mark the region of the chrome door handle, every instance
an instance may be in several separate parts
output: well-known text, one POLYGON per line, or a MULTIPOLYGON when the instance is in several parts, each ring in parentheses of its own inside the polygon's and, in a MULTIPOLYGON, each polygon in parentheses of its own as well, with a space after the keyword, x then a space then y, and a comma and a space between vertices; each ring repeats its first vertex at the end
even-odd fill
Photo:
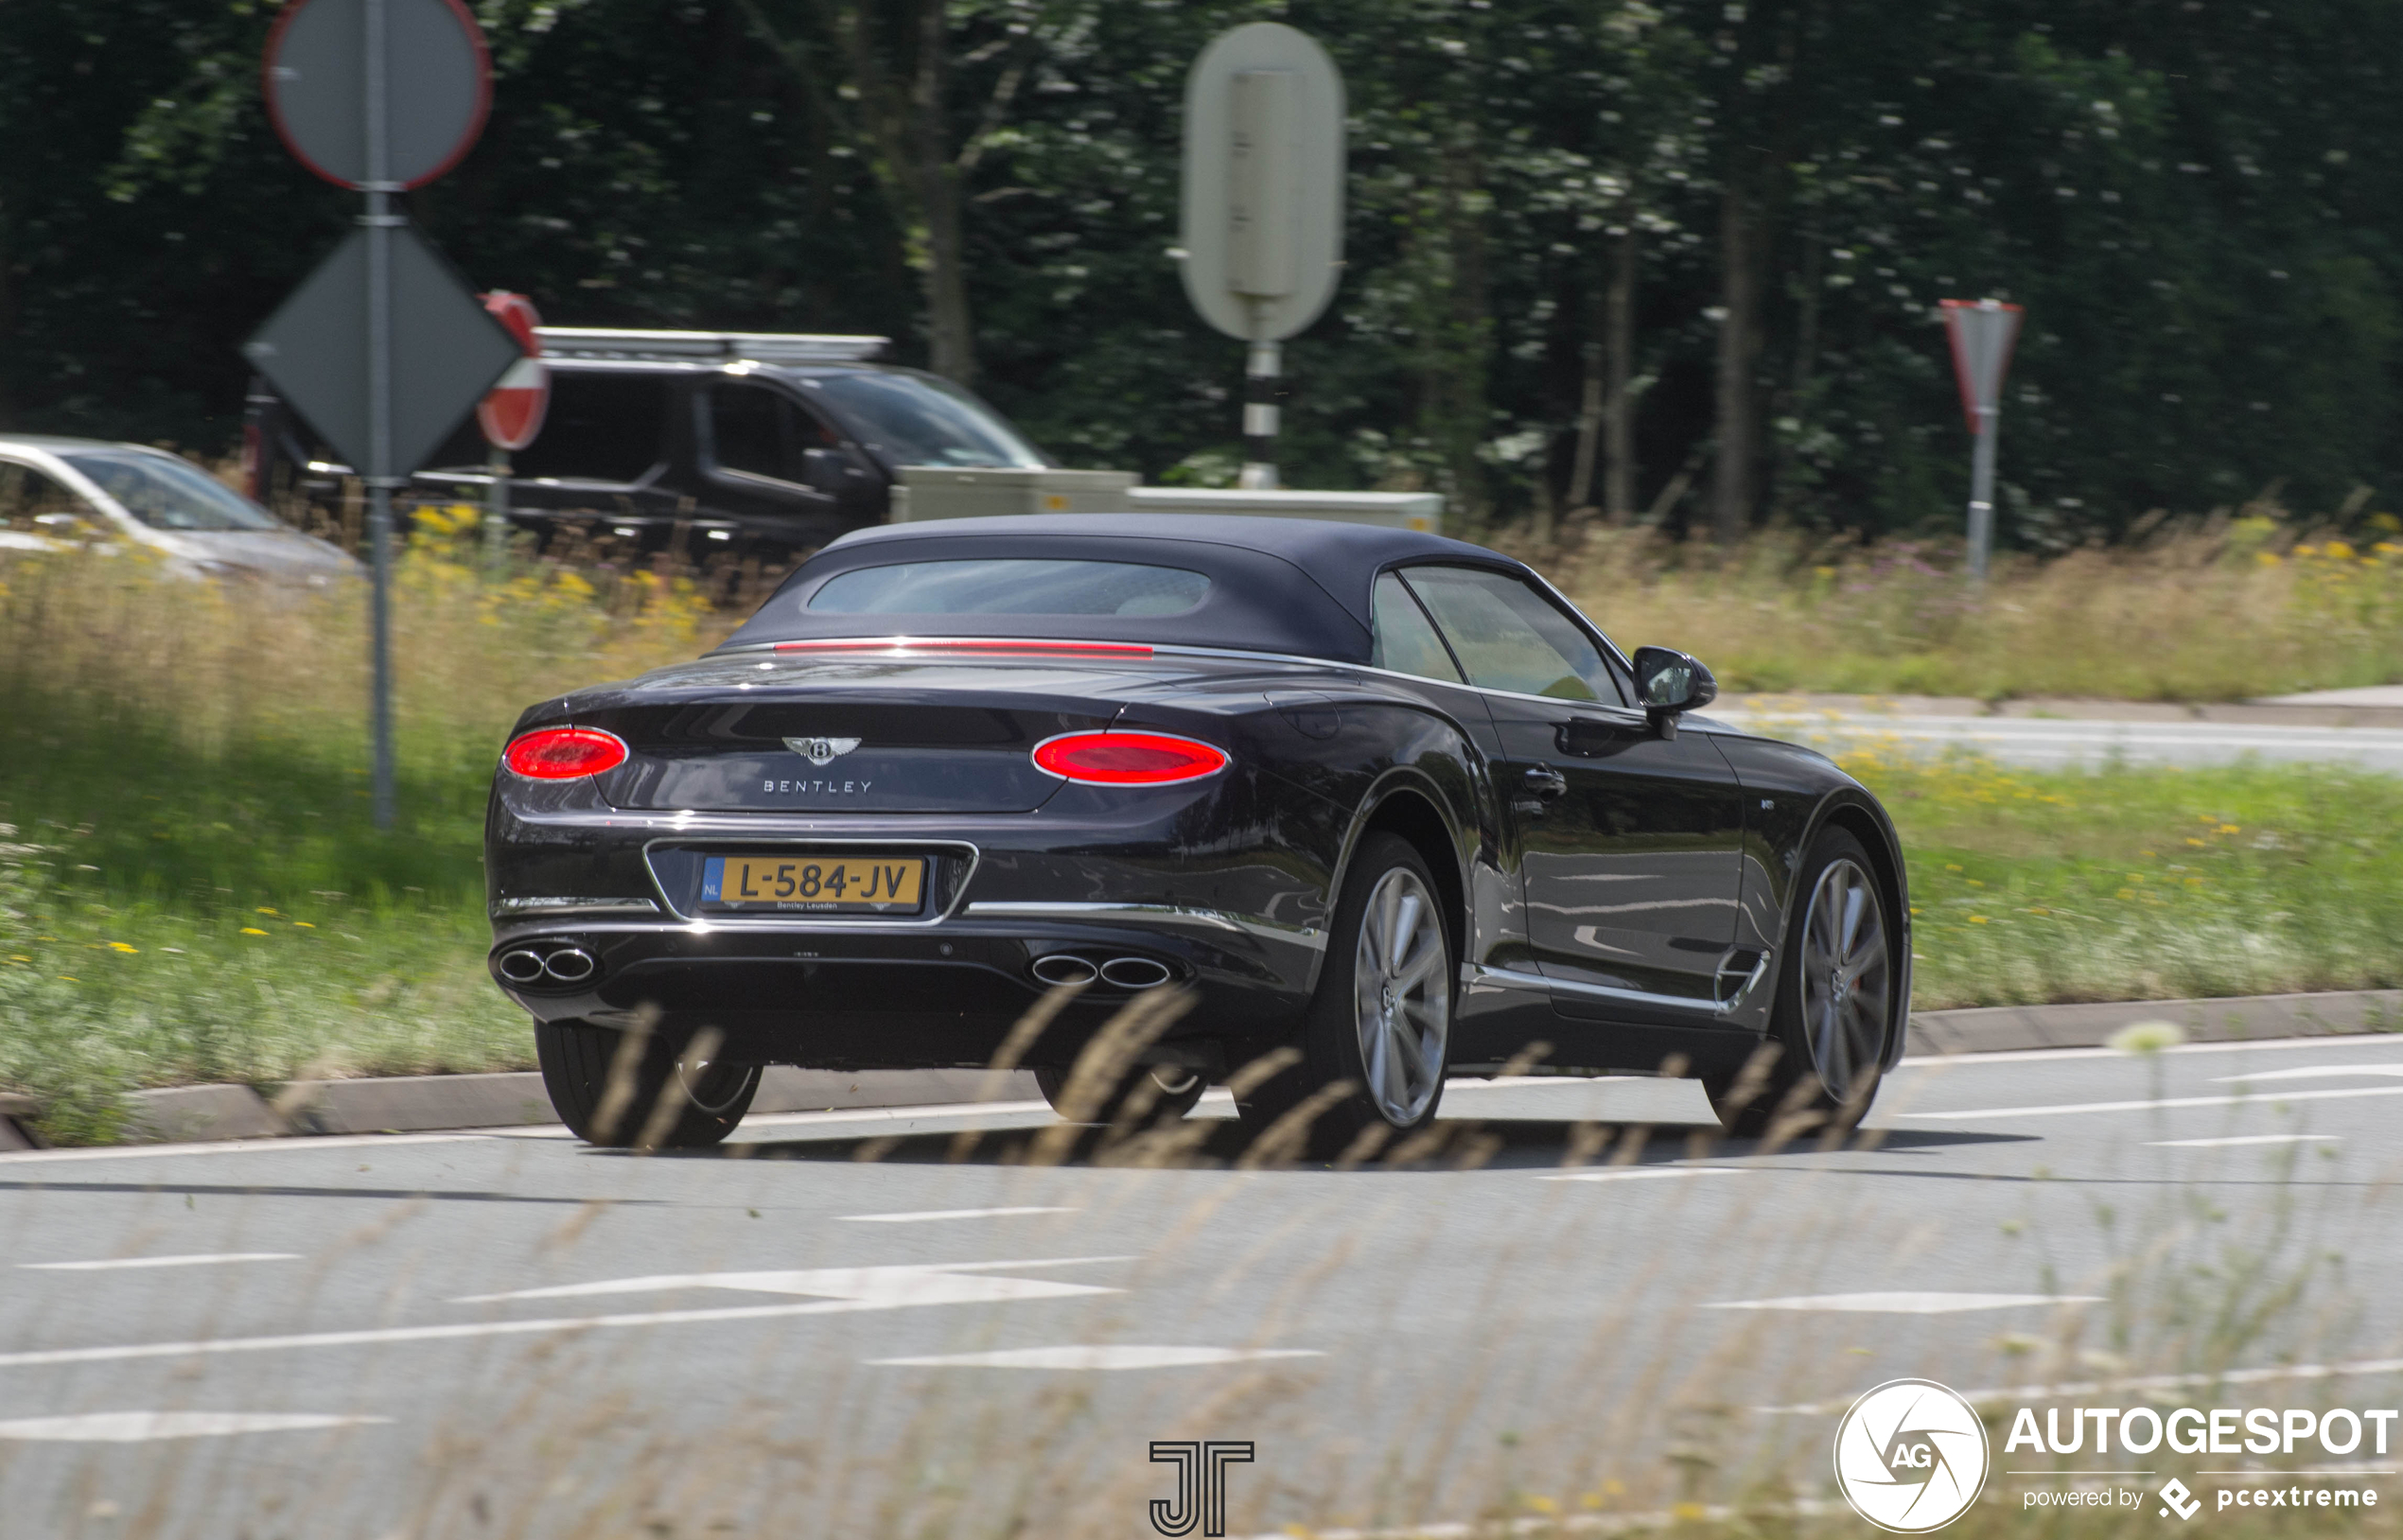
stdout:
POLYGON ((1554 800, 1566 794, 1569 786, 1565 776, 1552 768, 1539 766, 1527 769, 1522 778, 1526 789, 1543 801, 1554 800))

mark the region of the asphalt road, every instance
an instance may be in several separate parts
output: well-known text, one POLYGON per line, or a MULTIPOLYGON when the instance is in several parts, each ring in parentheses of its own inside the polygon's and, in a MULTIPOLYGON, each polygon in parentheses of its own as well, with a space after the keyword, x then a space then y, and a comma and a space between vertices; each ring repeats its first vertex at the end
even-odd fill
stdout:
POLYGON ((2192 766, 2233 763, 2251 759, 2266 762, 2330 762, 2403 774, 2403 729, 2384 727, 2324 727, 2179 721, 2135 721, 2027 717, 1890 715, 1808 710, 1799 712, 1709 712, 1730 726, 1829 748, 1888 744, 1923 756, 1965 749, 2007 764, 2042 768, 2124 763, 2192 766))
POLYGON ((1044 1535, 1140 1536, 1171 1475, 1146 1459, 1150 1440, 1250 1440, 1254 1460, 1228 1470, 1229 1532, 1476 1517, 1510 1491, 1602 1510, 1722 1498, 1765 1477, 1823 1496, 1836 1410, 1886 1378, 1929 1376, 1964 1391, 2306 1361, 2331 1372, 2260 1395, 2392 1407, 2397 1338, 2403 1038, 2193 1045, 2141 1061, 2096 1049, 1986 1056, 1904 1065, 1854 1141, 1773 1149, 1718 1140, 1693 1086, 1651 1080, 1454 1085, 1444 1147, 1412 1167, 1240 1169, 1222 1122, 1180 1167, 1026 1163, 1050 1115, 1035 1107, 755 1118, 729 1152, 645 1158, 583 1148, 555 1130, 0 1155, 0 1533, 14 1536, 863 1536, 1002 1532, 1014 1513, 1044 1535))

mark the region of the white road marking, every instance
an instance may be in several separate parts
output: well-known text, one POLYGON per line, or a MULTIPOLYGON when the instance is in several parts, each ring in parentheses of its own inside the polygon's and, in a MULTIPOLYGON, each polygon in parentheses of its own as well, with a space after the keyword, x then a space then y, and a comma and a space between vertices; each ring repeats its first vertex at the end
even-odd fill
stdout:
POLYGON ((998 1262, 652 1275, 461 1297, 453 1303, 467 1304, 535 1299, 578 1298, 698 1287, 817 1297, 869 1303, 879 1307, 926 1304, 973 1303, 1121 1292, 1114 1288, 1034 1279, 985 1276, 1000 1269, 1083 1265, 1137 1260, 1131 1256, 1099 1256, 1002 1261, 998 1262))
POLYGON ((1704 1175, 1740 1174, 1748 1168, 1706 1166, 1626 1166, 1561 1173, 1544 1173, 1539 1180, 1558 1181, 1611 1181, 1704 1175))
POLYGON ((2328 1076, 2361 1076, 2393 1077, 2403 1076, 2403 1064, 2343 1064, 2320 1066, 2302 1066, 2279 1070, 2214 1077, 2214 1083, 2273 1081, 2328 1076))
POLYGON ((350 1426, 389 1423, 392 1419, 375 1416, 130 1410, 0 1421, 0 1440, 67 1442, 131 1443, 255 1432, 310 1430, 350 1426))
MULTIPOLYGON (((2403 1035, 2375 1036, 2309 1036, 2283 1039, 2184 1043, 2155 1050, 2165 1056, 2260 1052, 2300 1049, 2346 1051, 2384 1047, 2403 1048, 2403 1035)), ((2038 1049, 1914 1056, 1900 1060, 1895 1068, 1997 1066, 2035 1062, 2104 1059, 2129 1060, 2136 1057, 2106 1046, 2076 1048, 2038 1049)), ((2148 1008, 2142 1002, 2127 1006, 2131 1014, 2148 1008)))
POLYGON ((1776 1310, 1928 1315, 2057 1304, 2096 1303, 2103 1297, 2094 1296, 1929 1291, 1874 1291, 1710 1303, 1708 1307, 1720 1309, 1776 1310))
POLYGON ((1012 1368, 1078 1371, 1117 1371, 1323 1356, 1324 1353, 1315 1350, 1281 1350, 1152 1345, 1111 1344, 1103 1345, 1075 1345, 867 1360, 881 1366, 1012 1368))
POLYGON ((2288 1102, 2375 1096, 2403 1095, 2403 1085, 2264 1094, 2260 1095, 2238 1094, 2221 1095, 1973 1109, 1940 1111, 1898 1111, 1894 1116, 1934 1120, 1960 1120, 2187 1108, 2223 1107, 2261 1102, 2288 1102))
POLYGON ((1003 1207, 853 1215, 840 1217, 849 1222, 912 1223, 960 1219, 1079 1212, 1076 1208, 1060 1206, 1009 1206, 1003 1207))
POLYGON ((297 1253, 262 1252, 188 1254, 96 1260, 16 1264, 20 1269, 37 1270, 88 1271, 182 1267, 260 1261, 299 1259, 297 1253))
POLYGON ((815 1300, 802 1304, 675 1310, 584 1317, 487 1321, 250 1338, 127 1344, 0 1354, 0 1369, 61 1364, 213 1356, 315 1348, 395 1344, 666 1325, 756 1321, 886 1309, 951 1302, 895 1290, 865 1297, 815 1300))
POLYGON ((2340 1136, 2327 1134, 2281 1133, 2271 1134, 2217 1137, 2148 1142, 2149 1147, 2223 1147, 2285 1145, 2298 1143, 2340 1143, 2340 1136))

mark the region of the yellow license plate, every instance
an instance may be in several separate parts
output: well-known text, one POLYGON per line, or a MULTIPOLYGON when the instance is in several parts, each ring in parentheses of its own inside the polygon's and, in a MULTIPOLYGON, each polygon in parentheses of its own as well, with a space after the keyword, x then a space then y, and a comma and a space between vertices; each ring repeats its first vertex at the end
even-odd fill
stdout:
POLYGON ((743 911, 898 913, 921 909, 926 862, 922 858, 783 856, 711 856, 705 862, 701 903, 704 909, 743 911))

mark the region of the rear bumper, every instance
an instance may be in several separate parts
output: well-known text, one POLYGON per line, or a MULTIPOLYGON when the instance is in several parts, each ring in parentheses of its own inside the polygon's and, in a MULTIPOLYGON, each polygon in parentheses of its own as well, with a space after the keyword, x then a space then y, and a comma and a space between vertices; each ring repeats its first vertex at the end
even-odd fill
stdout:
MULTIPOLYGON (((1322 937, 1195 909, 1106 915, 980 914, 972 902, 965 913, 926 925, 746 920, 739 925, 534 917, 500 927, 487 963, 497 985, 537 1019, 625 1027, 640 1023, 681 1033, 710 1027, 726 1035, 725 1056, 827 1069, 985 1066, 1048 988, 1034 971, 1039 959, 1149 963, 1194 995, 1194 1006, 1162 1037, 1163 1057, 1218 1066, 1256 1040, 1279 1041, 1297 1028, 1315 976, 1322 937), (585 977, 526 981, 527 961, 571 950, 592 959, 585 977)), ((1145 991, 1096 978, 1020 1059, 1025 1064, 1065 1063, 1104 1022, 1145 991)))
MULTIPOLYGON (((1292 1037, 1317 980, 1337 827, 1330 818, 1324 856, 1294 846, 1292 819, 1272 836, 1228 815, 1222 799, 1190 793, 1127 800, 1107 817, 1023 814, 963 818, 798 818, 627 813, 559 796, 495 797, 486 835, 496 935, 488 962, 496 984, 536 1018, 725 1033, 725 1056, 836 1069, 984 1066, 1049 987, 1035 970, 1039 959, 1142 960, 1193 993, 1193 1005, 1159 1040, 1163 1057, 1218 1062, 1292 1037), (921 850, 935 860, 924 915, 701 914, 661 849, 674 847, 921 850), (527 962, 570 947, 591 959, 547 977, 527 962), (648 911, 608 913, 592 906, 615 900, 648 911)), ((1142 991, 1096 979, 1019 1059, 1026 1064, 1067 1063, 1092 1032, 1142 991)))

